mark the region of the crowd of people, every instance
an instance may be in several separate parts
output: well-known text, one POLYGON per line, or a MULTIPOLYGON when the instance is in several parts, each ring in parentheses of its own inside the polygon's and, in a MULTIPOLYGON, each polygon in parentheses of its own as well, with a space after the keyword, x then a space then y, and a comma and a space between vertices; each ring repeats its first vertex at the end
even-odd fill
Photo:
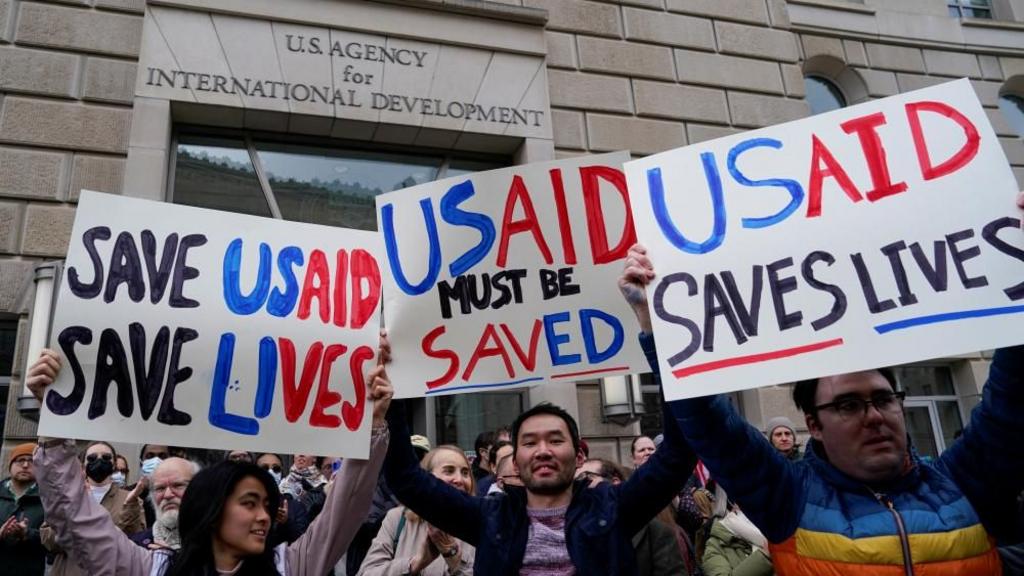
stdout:
MULTIPOLYGON (((1020 545, 1024 535, 1024 445, 1017 441, 1024 433, 1024 345, 995 351, 981 401, 959 438, 936 459, 920 459, 909 442, 901 392, 890 370, 883 368, 801 381, 793 387, 793 402, 804 415, 808 438, 801 452, 795 424, 783 416, 769 421, 764 432, 747 423, 723 395, 662 403, 664 430, 657 437, 639 436, 630 444, 632 468, 591 455, 571 414, 546 402, 524 411, 507 427, 478 437, 470 459, 460 446, 436 445, 407 429, 404 401, 394 401, 386 369, 392 350, 382 332, 377 364, 367 376, 368 396, 374 400, 370 456, 363 460, 234 451, 214 456, 153 444, 143 446, 134 484, 125 458, 106 442, 91 442, 80 451, 73 440, 48 438, 15 447, 7 462, 8 477, 0 483, 0 553, 4 574, 132 574, 164 576, 207 574, 368 575, 668 575, 1021 574, 1020 545)), ((618 286, 640 323, 640 344, 659 383, 660 375, 645 287, 655 276, 654 265, 641 244, 630 248, 618 286)), ((27 372, 27 385, 40 400, 62 366, 58 354, 46 350, 27 372)))

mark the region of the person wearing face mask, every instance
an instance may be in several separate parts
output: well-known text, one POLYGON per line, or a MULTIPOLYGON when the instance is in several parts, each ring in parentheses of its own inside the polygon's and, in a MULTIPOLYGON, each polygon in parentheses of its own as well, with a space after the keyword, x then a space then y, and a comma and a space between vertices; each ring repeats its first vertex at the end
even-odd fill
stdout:
MULTIPOLYGON (((436 576, 472 575, 475 550, 472 546, 453 537, 432 526, 403 505, 388 511, 357 576, 413 575, 436 576)), ((469 463, 461 449, 452 445, 442 445, 428 452, 421 462, 421 467, 435 477, 451 486, 468 494, 475 494, 475 480, 469 463)))
POLYGON ((115 456, 115 470, 112 476, 112 480, 115 485, 119 487, 124 487, 128 484, 129 478, 129 467, 127 459, 121 455, 115 456))
POLYGON ((289 495, 294 500, 299 502, 306 508, 309 520, 312 521, 319 513, 323 506, 326 497, 325 488, 327 481, 316 464, 316 455, 295 454, 289 474, 279 483, 279 488, 282 494, 289 495))
MULTIPOLYGON (((275 524, 271 531, 269 541, 272 546, 283 542, 288 543, 294 542, 307 530, 310 521, 305 506, 291 495, 282 493, 281 505, 275 515, 275 524)), ((262 453, 256 459, 256 464, 270 475, 276 486, 281 483, 283 466, 280 457, 272 453, 262 453)))
MULTIPOLYGON (((114 521, 116 527, 126 534, 131 534, 145 530, 145 526, 139 494, 143 485, 141 482, 130 492, 114 484, 116 452, 112 446, 105 442, 91 442, 80 455, 82 466, 85 473, 85 488, 93 501, 101 505, 114 521)), ((49 524, 44 522, 40 529, 40 537, 43 545, 53 557, 50 576, 82 576, 86 573, 62 545, 54 528, 49 524)))
MULTIPOLYGON (((143 502, 143 508, 147 527, 153 526, 156 519, 156 512, 149 497, 148 487, 143 480, 151 476, 162 461, 170 458, 170 451, 168 445, 145 444, 141 447, 139 455, 140 469, 139 482, 143 482, 143 486, 140 496, 143 502)), ((130 484, 127 489, 131 490, 136 487, 130 484)))

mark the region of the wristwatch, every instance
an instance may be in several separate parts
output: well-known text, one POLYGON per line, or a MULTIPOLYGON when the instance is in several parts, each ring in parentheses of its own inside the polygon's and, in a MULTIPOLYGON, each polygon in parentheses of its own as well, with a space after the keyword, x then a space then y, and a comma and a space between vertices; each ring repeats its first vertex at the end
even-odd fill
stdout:
POLYGON ((442 552, 441 556, 446 559, 451 558, 455 556, 459 553, 459 548, 458 544, 453 544, 450 548, 442 552))

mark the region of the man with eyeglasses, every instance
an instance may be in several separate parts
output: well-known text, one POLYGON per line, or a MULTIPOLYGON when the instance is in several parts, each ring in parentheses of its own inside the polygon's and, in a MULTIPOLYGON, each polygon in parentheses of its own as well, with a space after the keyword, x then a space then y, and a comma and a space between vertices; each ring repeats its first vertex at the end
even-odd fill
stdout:
POLYGON ((149 477, 148 481, 144 478, 139 483, 148 483, 148 497, 155 511, 155 519, 149 531, 131 535, 132 540, 141 545, 151 548, 167 548, 175 550, 180 549, 180 535, 178 529, 178 513, 182 498, 192 478, 199 470, 199 464, 182 458, 172 456, 162 460, 149 477))
MULTIPOLYGON (((793 390, 794 401, 804 415, 811 437, 802 462, 790 462, 755 428, 748 424, 722 395, 671 402, 671 410, 692 447, 715 478, 769 540, 769 550, 776 573, 780 576, 830 574, 926 574, 989 575, 1002 573, 995 542, 1009 544, 1021 541, 1016 502, 1024 482, 1024 345, 996 350, 980 402, 962 436, 933 463, 924 462, 909 448, 902 399, 890 371, 879 369, 819 378, 798 383, 793 390)), ((655 373, 658 369, 645 286, 654 278, 654 267, 644 248, 638 244, 629 250, 618 286, 640 322, 642 346, 655 373)), ((1024 210, 1024 191, 1017 197, 1017 205, 1024 210)))
POLYGON ((43 509, 35 479, 32 457, 36 444, 26 443, 15 446, 8 459, 8 477, 0 482, 0 572, 12 576, 40 576, 44 573, 45 561, 45 552, 40 539, 39 529, 43 521, 43 509))

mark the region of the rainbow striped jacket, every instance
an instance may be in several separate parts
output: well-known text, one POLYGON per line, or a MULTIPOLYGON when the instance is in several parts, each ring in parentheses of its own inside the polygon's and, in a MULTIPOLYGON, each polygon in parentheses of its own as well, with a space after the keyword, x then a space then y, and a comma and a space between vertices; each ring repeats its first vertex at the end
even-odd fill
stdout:
MULTIPOLYGON (((723 395, 671 402, 671 410, 691 446, 714 477, 767 537, 775 570, 781 576, 881 575, 962 576, 1001 574, 995 542, 1018 542, 1016 498, 1024 486, 1024 346, 998 350, 994 357, 982 398, 961 438, 931 464, 914 457, 908 472, 885 486, 868 487, 843 474, 826 460, 818 443, 810 441, 803 461, 791 462, 780 455, 759 431, 747 423, 723 395)), ((652 338, 641 334, 641 344, 657 373, 657 364, 652 338)))

